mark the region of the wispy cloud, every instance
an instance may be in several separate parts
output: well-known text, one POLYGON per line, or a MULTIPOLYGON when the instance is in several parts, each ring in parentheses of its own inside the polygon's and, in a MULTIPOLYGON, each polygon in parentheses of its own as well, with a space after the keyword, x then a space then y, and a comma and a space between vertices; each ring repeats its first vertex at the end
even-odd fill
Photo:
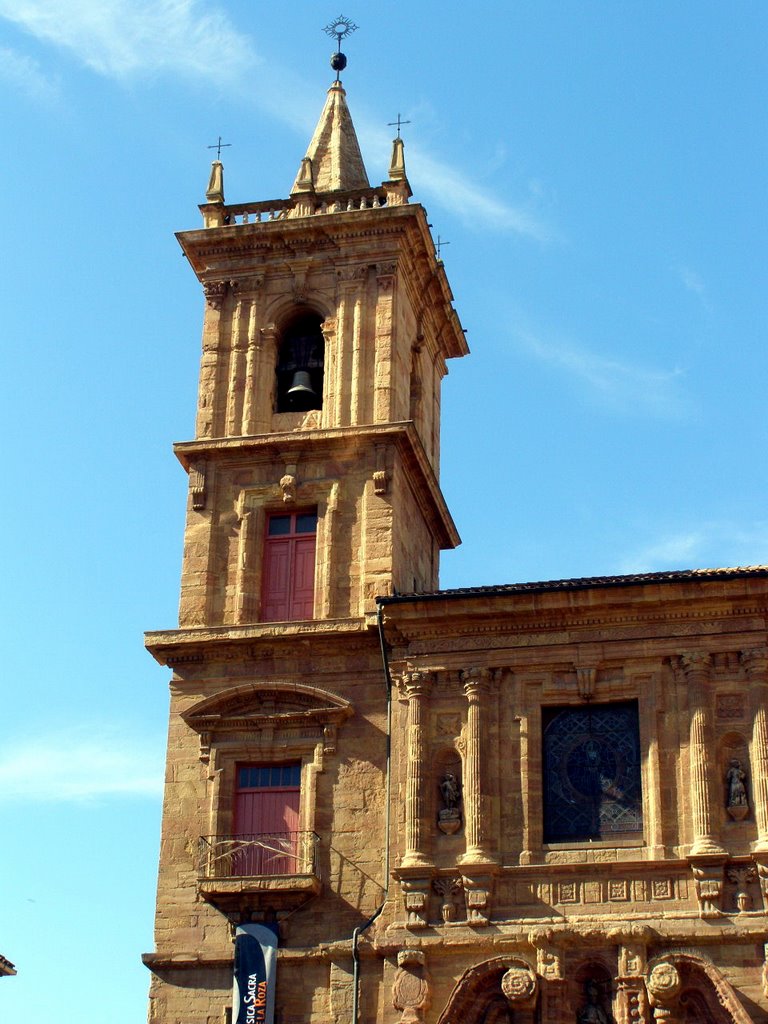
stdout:
POLYGON ((163 789, 162 740, 151 746, 144 741, 128 737, 115 730, 93 729, 94 735, 67 731, 10 744, 5 747, 0 758, 0 801, 75 802, 99 798, 158 797, 163 789))
POLYGON ((46 103, 55 102, 59 96, 59 83, 57 79, 45 73, 38 62, 27 56, 18 53, 6 47, 0 47, 0 80, 4 80, 16 90, 36 101, 46 103))
MULTIPOLYGON (((233 88, 271 116, 303 132, 311 130, 315 98, 304 81, 289 70, 270 65, 268 88, 259 88, 254 75, 261 60, 247 37, 236 29, 222 7, 193 0, 0 0, 0 16, 20 26, 39 40, 64 50, 95 73, 121 81, 167 73, 233 88)), ((551 241, 556 234, 536 210, 537 196, 529 191, 524 201, 503 200, 478 184, 476 179, 414 145, 408 151, 409 174, 418 184, 420 194, 479 230, 510 232, 541 242, 551 241)), ((357 121, 358 135, 380 164, 387 167, 391 139, 386 132, 367 126, 364 118, 357 121)))
POLYGON ((698 272, 688 266, 682 265, 676 268, 677 273, 682 283, 687 290, 703 298, 706 294, 706 289, 703 280, 698 272))
POLYGON ((236 31, 225 13, 214 5, 204 5, 197 0, 78 0, 0 0, 0 15, 41 40, 71 52, 76 59, 99 74, 120 79, 132 76, 171 72, 212 81, 223 82, 237 79, 256 63, 257 59, 247 39, 236 31))
POLYGON ((678 418, 690 412, 690 401, 684 393, 682 387, 684 375, 681 369, 660 370, 604 357, 568 340, 544 338, 530 331, 518 331, 515 337, 525 350, 538 359, 549 364, 581 381, 604 404, 618 411, 631 415, 651 415, 662 418, 678 418))
POLYGON ((670 569, 683 569, 701 565, 711 568, 763 564, 768 563, 768 522, 759 522, 746 525, 721 522, 708 522, 657 537, 626 556, 620 562, 619 571, 625 573, 660 571, 670 569))

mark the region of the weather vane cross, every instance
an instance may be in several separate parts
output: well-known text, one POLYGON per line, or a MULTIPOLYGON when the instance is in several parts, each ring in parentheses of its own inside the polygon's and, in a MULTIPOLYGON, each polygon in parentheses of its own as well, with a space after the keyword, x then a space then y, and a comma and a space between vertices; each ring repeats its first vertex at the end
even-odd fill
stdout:
POLYGON ((389 122, 388 126, 397 126, 397 137, 399 140, 400 136, 401 126, 405 124, 411 124, 410 120, 402 120, 400 112, 398 112, 397 118, 396 122, 389 122))
POLYGON ((223 143, 222 138, 219 134, 218 138, 218 142, 215 144, 207 146, 208 149, 217 149, 217 161, 220 161, 221 148, 225 148, 229 147, 233 144, 223 143))
POLYGON ((356 31, 358 26, 345 16, 340 15, 329 23, 323 30, 328 35, 336 38, 337 52, 332 55, 331 60, 331 68, 336 71, 336 81, 339 82, 340 72, 346 67, 347 61, 346 56, 341 52, 340 48, 342 39, 356 31))
POLYGON ((438 233, 438 236, 436 246, 436 251, 437 259, 440 260, 442 259, 441 252, 442 247, 452 243, 449 241, 443 241, 441 237, 438 233))

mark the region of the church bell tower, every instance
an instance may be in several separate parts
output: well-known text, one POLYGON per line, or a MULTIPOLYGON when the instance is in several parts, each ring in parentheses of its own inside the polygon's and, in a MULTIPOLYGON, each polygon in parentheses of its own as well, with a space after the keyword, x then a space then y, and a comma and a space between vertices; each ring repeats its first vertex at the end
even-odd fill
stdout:
POLYGON ((385 884, 386 695, 375 613, 377 597, 437 589, 439 552, 460 542, 439 487, 440 388, 447 361, 468 351, 423 207, 411 203, 401 138, 394 139, 387 179, 375 187, 369 183, 342 84, 336 77, 287 199, 233 204, 225 202, 222 163, 214 160, 199 229, 179 233, 180 245, 205 294, 205 310, 195 439, 174 445, 189 481, 178 629, 148 633, 146 645, 157 661, 173 670, 154 951, 143 956, 151 972, 150 1021, 157 1024, 241 1021, 231 997, 234 931, 264 923, 279 934, 276 1022, 341 1019, 352 989, 350 936, 377 910, 385 884), (308 1008, 317 991, 327 992, 329 1004, 319 1015, 308 1008))
POLYGON ((468 352, 441 262, 437 260, 424 209, 411 203, 401 138, 395 139, 387 181, 370 186, 341 83, 333 85, 288 200, 225 205, 221 163, 214 161, 201 230, 181 232, 177 237, 206 295, 196 439, 174 449, 189 473, 191 494, 183 567, 180 625, 212 626, 292 619, 335 619, 361 616, 372 610, 375 596, 436 588, 439 550, 456 546, 458 537, 438 486, 440 387, 448 359, 468 352))

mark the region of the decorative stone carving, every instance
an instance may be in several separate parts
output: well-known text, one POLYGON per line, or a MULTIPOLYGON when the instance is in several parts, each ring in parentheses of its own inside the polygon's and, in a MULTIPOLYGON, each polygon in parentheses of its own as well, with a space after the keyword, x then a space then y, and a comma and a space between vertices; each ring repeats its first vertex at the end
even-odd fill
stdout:
POLYGON ((746 785, 747 775, 743 768, 740 759, 732 758, 729 763, 729 767, 726 774, 727 794, 727 812, 735 820, 742 820, 749 812, 749 808, 746 785))
POLYGON ((508 969, 501 979, 501 989, 508 1002, 514 1009, 531 1007, 535 1001, 537 993, 537 978, 530 968, 519 966, 513 966, 508 969))
POLYGON ((416 888, 417 883, 413 883, 413 888, 404 883, 404 902, 407 916, 405 925, 410 929, 416 929, 428 926, 427 911, 427 904, 426 879, 421 883, 425 888, 416 888))
POLYGON ((401 1012, 400 1024, 417 1024, 423 1020, 425 1011, 429 1007, 431 999, 431 985, 425 962, 424 951, 412 949, 404 949, 399 952, 397 958, 398 967, 393 984, 392 993, 393 1006, 401 1012))
POLYGON ((189 483, 193 510, 200 510, 204 509, 206 504, 206 465, 205 461, 201 461, 191 466, 189 474, 189 483))
POLYGON ((461 785, 455 774, 450 771, 446 771, 439 785, 443 806, 438 812, 438 827, 443 833, 448 835, 453 834, 461 828, 461 813, 459 805, 461 798, 461 785))
POLYGON ((681 981, 679 973, 674 965, 670 963, 663 962, 654 966, 649 975, 646 984, 653 1005, 668 1003, 675 999, 681 990, 681 981))
POLYGON ((463 887, 463 881, 461 877, 439 877, 433 880, 433 888, 442 901, 441 909, 442 921, 447 922, 455 920, 457 907, 453 897, 460 893, 463 887))
POLYGON ((210 281, 204 283, 203 287, 206 301, 209 306, 217 311, 221 310, 226 292, 227 285, 227 281, 210 281))
POLYGON ((727 869, 727 879, 736 886, 734 899, 737 910, 742 913, 753 909, 753 898, 748 889, 750 883, 754 882, 757 876, 757 870, 754 864, 732 866, 727 869))
POLYGON ((588 701, 594 697, 594 692, 597 673, 597 668, 576 667, 577 684, 579 696, 583 700, 588 701))
POLYGON ((295 502, 297 481, 295 475, 291 473, 287 473, 280 478, 280 486, 282 493, 282 497, 284 504, 295 502))
POLYGON ((385 446, 381 445, 376 445, 376 467, 373 474, 374 493, 379 496, 387 495, 389 488, 389 481, 386 469, 386 453, 385 446))
POLYGON ((720 916, 721 911, 720 907, 723 883, 723 871, 722 862, 712 863, 705 863, 701 862, 692 864, 692 869, 701 916, 706 918, 720 916))
POLYGON ((467 912, 467 923, 473 926, 482 927, 489 924, 490 898, 492 886, 492 876, 482 875, 470 877, 465 874, 463 878, 463 882, 467 912))

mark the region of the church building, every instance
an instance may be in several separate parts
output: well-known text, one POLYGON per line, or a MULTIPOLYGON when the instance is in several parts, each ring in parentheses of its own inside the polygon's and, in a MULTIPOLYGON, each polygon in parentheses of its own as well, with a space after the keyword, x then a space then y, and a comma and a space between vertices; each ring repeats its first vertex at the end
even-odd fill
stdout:
POLYGON ((214 161, 200 228, 177 235, 205 298, 196 435, 174 446, 189 482, 178 629, 148 633, 147 648, 173 672, 154 949, 142 958, 151 972, 149 1021, 153 1024, 741 1024, 768 1022, 768 567, 698 570, 439 590, 438 555, 460 541, 440 488, 440 388, 449 361, 469 352, 423 207, 412 201, 401 138, 395 139, 386 181, 371 186, 338 74, 287 199, 226 204, 221 162, 214 161))

